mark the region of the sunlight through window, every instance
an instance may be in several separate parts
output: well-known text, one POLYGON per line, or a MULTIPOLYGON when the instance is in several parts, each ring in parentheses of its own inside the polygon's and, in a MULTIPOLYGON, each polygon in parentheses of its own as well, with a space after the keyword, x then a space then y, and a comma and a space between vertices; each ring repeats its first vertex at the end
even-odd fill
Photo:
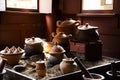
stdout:
POLYGON ((113 8, 113 0, 82 0, 83 2, 83 10, 112 10, 113 8))
POLYGON ((7 0, 7 8, 17 8, 30 9, 37 9, 37 0, 7 0))

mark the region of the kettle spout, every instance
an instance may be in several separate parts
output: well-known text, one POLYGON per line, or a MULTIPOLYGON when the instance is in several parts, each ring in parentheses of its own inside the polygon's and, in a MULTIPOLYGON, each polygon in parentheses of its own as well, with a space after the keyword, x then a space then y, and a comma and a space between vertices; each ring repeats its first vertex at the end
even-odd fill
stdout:
POLYGON ((68 37, 72 37, 72 34, 69 34, 68 37))

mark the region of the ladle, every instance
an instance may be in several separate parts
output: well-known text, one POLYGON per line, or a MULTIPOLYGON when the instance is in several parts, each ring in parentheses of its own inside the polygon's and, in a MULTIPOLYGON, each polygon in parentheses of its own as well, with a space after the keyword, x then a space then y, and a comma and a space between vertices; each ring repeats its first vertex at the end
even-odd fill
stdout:
MULTIPOLYGON (((78 66, 82 71, 85 76, 89 78, 94 79, 93 77, 86 68, 78 58, 78 57, 73 56, 71 52, 70 51, 70 55, 74 60, 78 66)), ((67 54, 66 57, 68 57, 67 54)))
POLYGON ((75 56, 74 60, 77 64, 78 66, 82 71, 85 76, 89 78, 94 79, 93 77, 85 67, 80 60, 76 57, 75 56))

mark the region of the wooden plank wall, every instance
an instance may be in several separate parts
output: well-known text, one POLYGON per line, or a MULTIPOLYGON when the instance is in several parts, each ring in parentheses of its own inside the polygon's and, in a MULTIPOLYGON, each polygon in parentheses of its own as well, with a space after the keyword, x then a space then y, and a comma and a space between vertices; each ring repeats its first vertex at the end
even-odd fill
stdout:
POLYGON ((23 47, 24 45, 24 39, 30 37, 36 37, 45 38, 45 31, 46 23, 45 16, 41 14, 37 13, 27 13, 11 12, 0 12, 0 17, 1 15, 0 20, 0 48, 2 49, 6 46, 17 46, 15 47, 19 46, 23 47))

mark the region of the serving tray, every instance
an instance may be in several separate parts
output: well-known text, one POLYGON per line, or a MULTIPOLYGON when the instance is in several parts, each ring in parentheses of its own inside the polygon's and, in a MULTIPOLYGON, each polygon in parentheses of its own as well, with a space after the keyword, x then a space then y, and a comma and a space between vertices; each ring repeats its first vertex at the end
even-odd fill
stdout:
MULTIPOLYGON (((78 69, 74 72, 66 74, 62 74, 62 73, 59 68, 59 64, 52 67, 47 67, 47 72, 45 77, 42 77, 38 76, 35 70, 35 61, 31 61, 30 59, 22 60, 22 58, 19 62, 19 64, 21 64, 26 65, 26 66, 25 70, 24 70, 20 72, 18 72, 12 69, 14 68, 10 67, 7 67, 5 68, 7 72, 4 76, 4 80, 17 80, 15 79, 22 80, 61 80, 65 79, 68 80, 72 78, 75 78, 81 80, 82 76, 81 70, 79 69, 78 69)), ((111 66, 110 65, 111 61, 115 61, 117 64, 117 68, 119 71, 120 61, 117 59, 108 57, 104 56, 103 56, 101 60, 95 61, 86 61, 84 58, 84 54, 78 53, 79 52, 75 52, 74 51, 73 56, 77 56, 82 62, 89 71, 92 72, 102 74, 106 77, 106 71, 110 70, 111 66)))

